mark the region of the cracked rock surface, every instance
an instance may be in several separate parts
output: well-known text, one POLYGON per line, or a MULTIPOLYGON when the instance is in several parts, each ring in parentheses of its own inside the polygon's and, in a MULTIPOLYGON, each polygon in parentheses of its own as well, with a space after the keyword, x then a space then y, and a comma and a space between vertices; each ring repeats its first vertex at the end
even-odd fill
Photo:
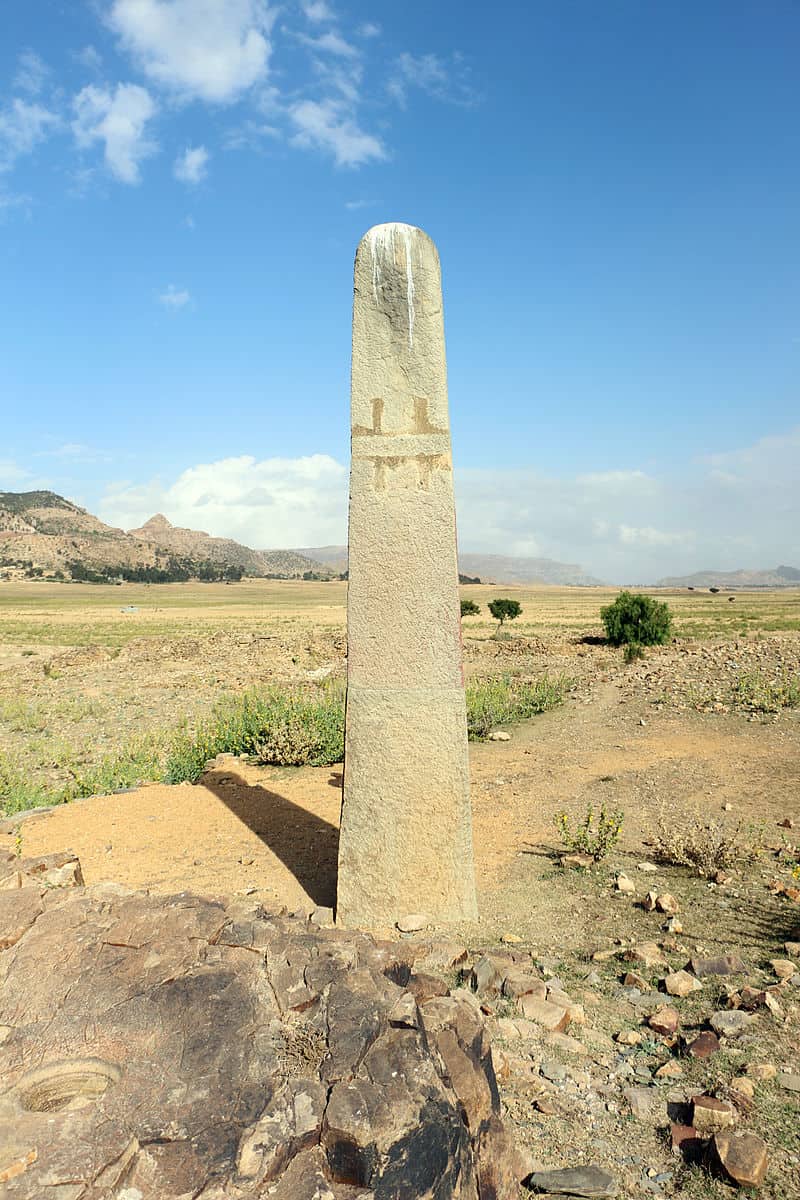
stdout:
POLYGON ((0 913, 0 1195, 27 1200, 222 1200, 267 1196, 278 1200, 512 1200, 522 1174, 500 1108, 488 1037, 476 998, 463 988, 432 996, 430 986, 420 987, 402 944, 379 943, 359 932, 312 928, 304 919, 266 913, 261 907, 188 895, 156 896, 104 884, 85 889, 64 856, 3 862, 0 913))

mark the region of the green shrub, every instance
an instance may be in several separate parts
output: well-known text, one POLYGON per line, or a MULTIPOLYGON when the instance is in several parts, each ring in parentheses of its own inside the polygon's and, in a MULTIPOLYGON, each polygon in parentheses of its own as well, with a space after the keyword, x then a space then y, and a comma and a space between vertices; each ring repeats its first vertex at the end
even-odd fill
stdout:
POLYGON ((552 677, 547 675, 535 680, 527 681, 507 674, 499 677, 477 679, 467 683, 466 692, 468 733, 470 740, 485 740, 495 726, 522 721, 563 703, 572 682, 571 678, 563 675, 552 677))
POLYGON ((667 642, 671 634, 672 615, 666 603, 655 600, 649 596, 622 591, 613 603, 601 609, 601 616, 608 640, 614 646, 633 644, 640 646, 663 644, 667 642))
POLYGON ((521 604, 517 601, 505 598, 499 598, 489 602, 488 608, 493 618, 500 622, 501 627, 505 620, 515 620, 522 612, 521 604))
POLYGON ((597 862, 602 860, 617 843, 621 834, 624 817, 622 810, 608 810, 602 804, 595 820, 594 807, 590 803, 587 807, 585 818, 573 828, 566 812, 562 811, 556 815, 555 822, 564 844, 570 851, 587 854, 597 862))
POLYGON ((630 642, 625 645, 623 657, 626 664, 632 663, 644 657, 644 647, 637 642, 630 642))
POLYGON ((461 613, 462 617, 466 616, 477 615, 480 613, 480 606, 474 601, 470 599, 462 599, 460 603, 461 613))

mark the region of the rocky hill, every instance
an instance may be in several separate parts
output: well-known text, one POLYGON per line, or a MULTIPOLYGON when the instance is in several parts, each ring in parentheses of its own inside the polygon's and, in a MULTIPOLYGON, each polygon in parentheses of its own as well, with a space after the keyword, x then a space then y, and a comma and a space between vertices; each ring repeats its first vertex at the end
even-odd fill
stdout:
POLYGON ((662 587, 697 587, 742 588, 765 588, 800 587, 800 569, 789 566, 781 565, 772 570, 754 570, 742 569, 728 572, 711 569, 700 571, 684 576, 673 576, 660 579, 655 586, 662 587))
POLYGON ((174 526, 161 514, 156 514, 141 527, 130 531, 130 536, 181 557, 210 562, 226 566, 241 567, 248 576, 300 577, 309 572, 326 576, 332 573, 318 562, 300 553, 288 550, 258 551, 237 542, 233 539, 214 537, 205 532, 174 526))
POLYGON ((291 551, 256 552, 229 539, 215 538, 203 532, 177 528, 159 514, 139 529, 128 532, 110 526, 71 501, 47 490, 21 493, 0 492, 0 579, 34 577, 93 580, 120 577, 144 581, 162 582, 172 579, 205 578, 237 578, 243 574, 262 577, 296 578, 309 574, 327 579, 333 571, 291 551))

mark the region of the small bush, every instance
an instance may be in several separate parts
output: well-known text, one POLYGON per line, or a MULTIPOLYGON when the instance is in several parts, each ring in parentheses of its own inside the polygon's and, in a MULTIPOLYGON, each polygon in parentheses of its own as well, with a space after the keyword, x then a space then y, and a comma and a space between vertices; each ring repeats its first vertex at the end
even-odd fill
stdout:
POLYGON ((505 598, 499 598, 489 602, 488 608, 493 618, 499 621, 501 626, 507 620, 514 621, 522 612, 521 604, 517 601, 505 598))
POLYGON ((756 712, 774 713, 783 708, 793 708, 800 707, 800 676, 792 675, 785 671, 774 677, 770 677, 757 670, 741 674, 733 684, 733 691, 736 704, 749 711, 756 712))
POLYGON ((641 646, 663 644, 667 642, 671 634, 672 616, 667 605, 648 596, 622 591, 613 603, 601 609, 601 616, 608 640, 612 646, 631 644, 641 646))
POLYGON ((594 807, 589 803, 584 820, 573 827, 566 812, 562 811, 556 815, 555 822, 564 845, 572 852, 587 854, 597 862, 601 861, 617 843, 621 834, 624 818, 623 810, 608 810, 603 803, 595 819, 594 807))
POLYGON ((467 616, 478 615, 481 610, 479 605, 474 601, 470 599, 462 599, 460 603, 461 617, 467 616))
POLYGON ((691 816, 661 812, 654 834, 655 857, 668 864, 689 867, 702 878, 712 877, 717 871, 751 863, 757 859, 764 847, 764 828, 740 821, 734 824, 718 819, 708 821, 695 814, 691 816))
POLYGON ((623 655, 624 660, 626 664, 630 664, 644 657, 644 649, 638 642, 630 642, 625 645, 623 655))
POLYGON ((557 706, 563 702, 573 681, 566 676, 544 676, 535 680, 524 680, 507 674, 502 676, 474 680, 467 684, 466 693, 468 735, 471 740, 485 740, 495 726, 522 721, 557 706))

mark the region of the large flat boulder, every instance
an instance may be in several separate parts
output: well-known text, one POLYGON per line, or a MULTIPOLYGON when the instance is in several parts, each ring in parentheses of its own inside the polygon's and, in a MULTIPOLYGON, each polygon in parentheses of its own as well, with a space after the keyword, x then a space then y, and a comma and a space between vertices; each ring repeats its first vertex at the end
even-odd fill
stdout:
POLYGON ((463 989, 425 999, 431 989, 417 989, 401 952, 356 931, 314 928, 304 919, 267 913, 261 907, 182 894, 168 897, 103 888, 37 886, 34 872, 3 894, 6 935, 0 959, 0 1189, 15 1200, 188 1200, 236 1200, 247 1197, 341 1200, 512 1200, 523 1171, 516 1171, 513 1145, 502 1121, 488 1038, 476 999, 463 989))

